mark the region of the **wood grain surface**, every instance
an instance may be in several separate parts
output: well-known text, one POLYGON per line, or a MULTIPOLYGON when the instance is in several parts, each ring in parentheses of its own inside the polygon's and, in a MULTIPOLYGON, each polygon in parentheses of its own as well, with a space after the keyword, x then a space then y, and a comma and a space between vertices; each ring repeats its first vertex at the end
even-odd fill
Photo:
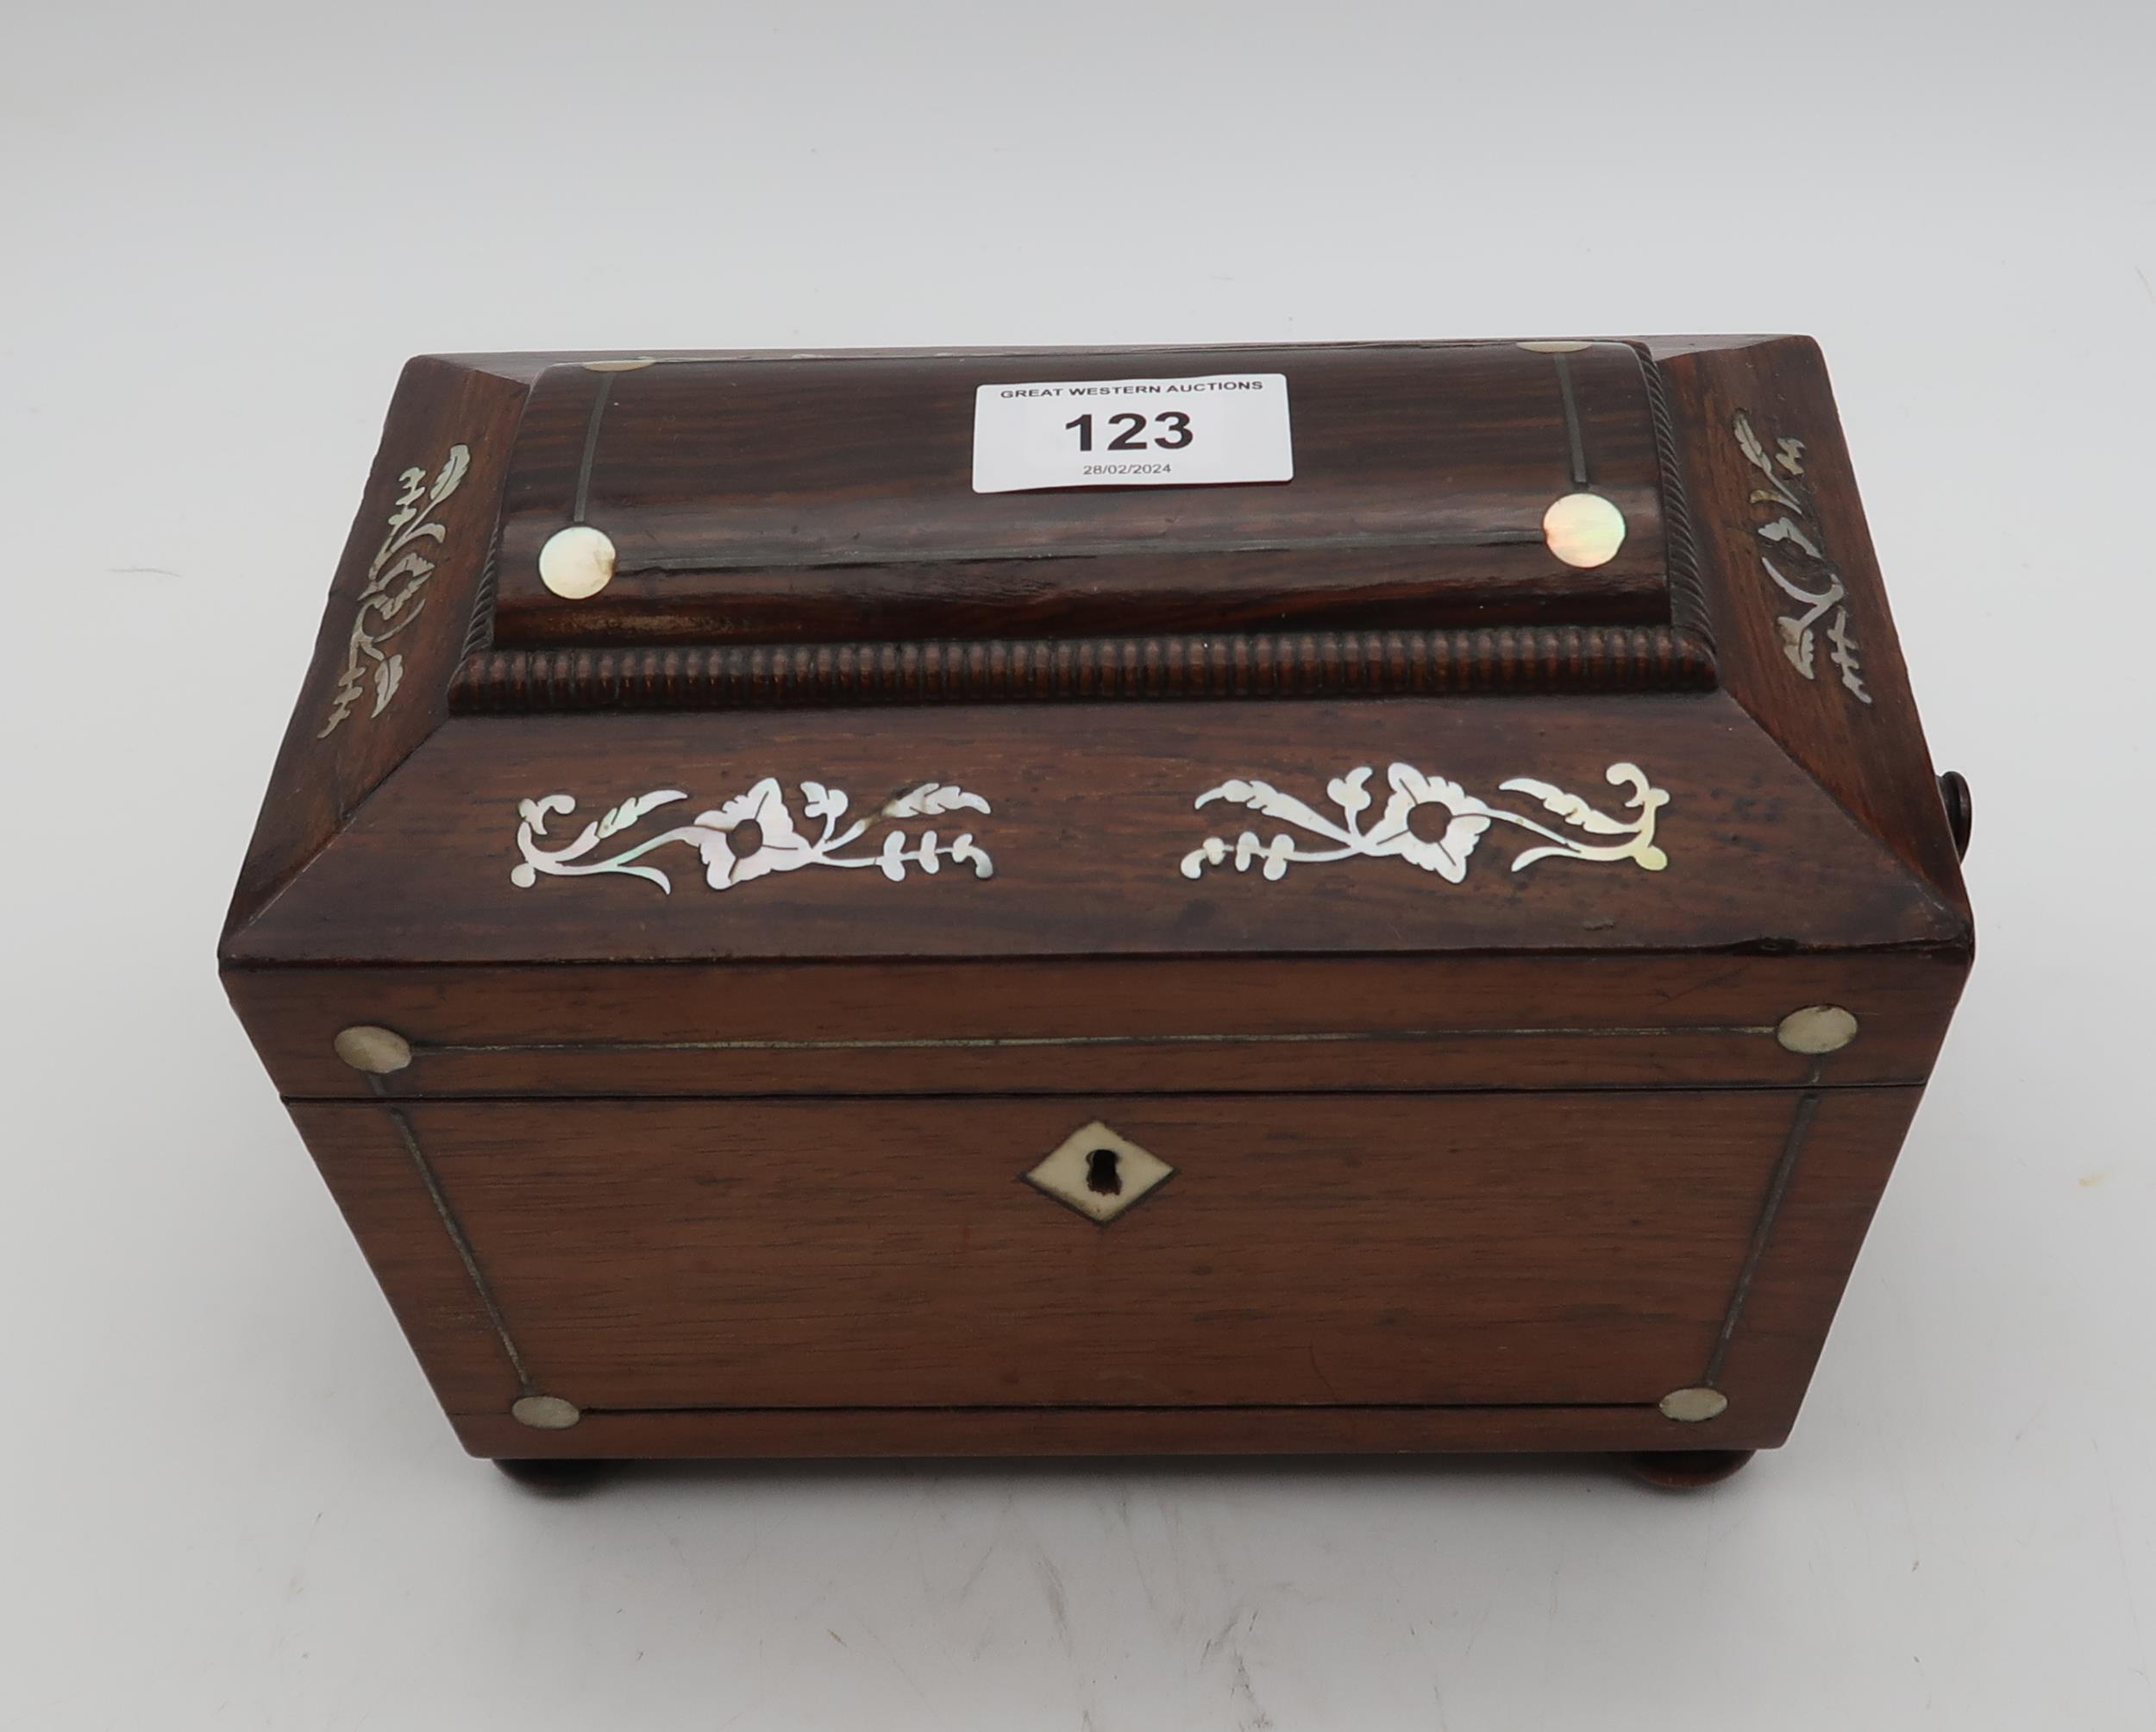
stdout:
POLYGON ((1722 684, 1790 756, 1922 874, 1946 901, 1966 910, 1959 863, 1938 795, 1937 784, 1821 354, 1809 338, 1784 337, 1669 355, 1664 362, 1697 534, 1722 684), (1764 572, 1763 553, 1817 590, 1835 576, 1843 587, 1865 702, 1843 685, 1826 637, 1839 610, 1830 611, 1815 630, 1812 678, 1796 671, 1780 622, 1806 612, 1764 572), (1762 474, 1742 457, 1734 424, 1741 414, 1772 449, 1784 438, 1798 442, 1802 474, 1782 475, 1816 511, 1816 519, 1754 494, 1765 491, 1762 474), (1827 558, 1809 562, 1786 541, 1762 541, 1758 530, 1781 518, 1802 524, 1827 558))
POLYGON ((492 541, 505 461, 523 393, 488 373, 423 356, 410 362, 398 386, 353 527, 335 570, 312 657, 296 702, 233 899, 231 919, 241 919, 266 901, 335 835, 349 815, 443 719, 450 681, 462 657, 492 541), (369 567, 387 539, 410 468, 430 484, 458 445, 468 454, 470 467, 432 516, 442 538, 421 538, 411 548, 433 563, 423 588, 397 619, 379 622, 376 629, 398 628, 381 648, 401 657, 395 693, 377 714, 376 662, 365 661, 360 703, 325 737, 369 567))
POLYGON ((1965 971, 1951 952, 1887 954, 1382 957, 715 965, 249 969, 231 971, 226 983, 281 1092, 291 1098, 698 1095, 1356 1090, 1794 1086, 1814 1062, 1779 1045, 1772 1028, 1801 1005, 1838 1003, 1858 1018, 1858 1038, 1833 1058, 1837 1083, 1912 1082, 1928 1075, 1965 971), (413 1063, 392 1076, 367 1078, 335 1057, 335 1035, 354 1022, 392 1027, 413 1044, 413 1063))
POLYGON ((498 1411, 524 1389, 604 1409, 1642 1406, 1708 1377, 1727 1329, 1732 1390, 1784 1424, 1831 1313, 1797 1271, 1851 1257, 1916 1091, 1820 1090, 1800 1122, 1797 1091, 1508 1096, 780 1102, 305 1104, 294 1109, 349 1218, 406 1295, 403 1321, 454 1412, 498 1411), (1023 1184, 1021 1174, 1071 1131, 1095 1117, 1172 1163, 1175 1177, 1104 1228, 1023 1184), (471 1248, 517 1359, 497 1345, 442 1225, 422 1218, 408 1129, 471 1248), (1764 1214, 1799 1121, 1796 1170, 1821 1170, 1764 1214), (1777 1253, 1735 1301, 1763 1223, 1777 1253))
MULTIPOLYGON (((1965 946, 1968 922, 1778 750, 1724 693, 1508 700, 1466 698, 1256 706, 1099 706, 1081 714, 1031 705, 849 712, 453 719, 431 737, 280 898, 226 941, 231 962, 423 962, 1344 953, 1965 946), (809 868, 711 891, 697 848, 677 842, 647 857, 672 888, 622 875, 513 883, 520 802, 560 792, 579 801, 559 840, 631 797, 676 789, 686 798, 618 833, 626 845, 747 793, 765 776, 782 783, 794 825, 816 833, 798 790, 808 780, 847 792, 859 813, 927 781, 962 785, 993 806, 912 825, 975 836, 995 863, 991 879, 950 869, 891 883, 877 870, 809 868), (1338 817, 1327 786, 1361 765, 1373 769, 1380 815, 1395 761, 1532 817, 1551 818, 1532 797, 1501 792, 1507 778, 1533 776, 1623 817, 1608 769, 1633 762, 1670 796, 1655 831, 1668 867, 1545 857, 1515 873, 1510 863, 1539 838, 1502 825, 1481 836, 1457 884, 1398 857, 1291 866, 1277 882, 1225 863, 1187 878, 1180 863, 1208 837, 1271 840, 1295 826, 1199 796, 1235 778, 1260 779, 1338 817)), ((1422 825, 1441 834, 1445 812, 1428 809, 1422 825)))

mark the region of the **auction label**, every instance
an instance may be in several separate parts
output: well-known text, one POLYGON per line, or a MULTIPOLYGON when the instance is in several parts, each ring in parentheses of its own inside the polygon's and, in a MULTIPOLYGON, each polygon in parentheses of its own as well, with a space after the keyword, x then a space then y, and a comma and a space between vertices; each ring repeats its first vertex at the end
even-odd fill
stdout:
POLYGON ((1194 486, 1286 481, 1294 475, 1287 380, 1278 373, 1175 379, 984 385, 976 392, 972 486, 980 493, 1085 486, 1194 486))

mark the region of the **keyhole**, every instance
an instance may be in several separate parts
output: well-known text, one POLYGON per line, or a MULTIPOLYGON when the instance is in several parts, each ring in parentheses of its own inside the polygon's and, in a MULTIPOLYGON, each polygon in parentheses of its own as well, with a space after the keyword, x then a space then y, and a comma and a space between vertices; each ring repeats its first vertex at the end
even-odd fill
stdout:
POLYGON ((1119 1195, 1123 1188, 1118 1151, 1102 1146, 1091 1151, 1087 1157, 1087 1186, 1089 1190, 1098 1195, 1119 1195))

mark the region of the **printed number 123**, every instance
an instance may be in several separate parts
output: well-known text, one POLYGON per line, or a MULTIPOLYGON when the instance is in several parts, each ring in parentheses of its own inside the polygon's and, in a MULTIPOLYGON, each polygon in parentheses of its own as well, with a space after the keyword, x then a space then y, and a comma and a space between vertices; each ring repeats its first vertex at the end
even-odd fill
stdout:
MULTIPOLYGON (((1148 429, 1149 417, 1135 412, 1122 412, 1106 417, 1106 426, 1123 430, 1108 441, 1105 449, 1128 450, 1150 449, 1180 449, 1192 443, 1194 436, 1187 413, 1170 411, 1150 417, 1155 436, 1150 440, 1144 436, 1148 429)), ((1089 412, 1065 424, 1065 430, 1073 430, 1078 435, 1078 450, 1089 453, 1094 448, 1094 418, 1089 412)))

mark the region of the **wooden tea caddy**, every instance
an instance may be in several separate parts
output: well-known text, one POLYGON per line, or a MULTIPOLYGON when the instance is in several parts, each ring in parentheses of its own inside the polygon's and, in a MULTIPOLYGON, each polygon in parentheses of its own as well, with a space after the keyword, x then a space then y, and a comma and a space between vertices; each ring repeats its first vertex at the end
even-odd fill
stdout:
POLYGON ((1663 1478, 1708 1478, 1785 1438, 1971 960, 1965 790, 1929 762, 1819 353, 1801 337, 1703 338, 1212 349, 423 357, 406 367, 220 945, 228 991, 466 1447, 492 1459, 1595 1450, 1632 1453, 1663 1478), (968 476, 981 386, 1248 375, 1285 380, 1292 480, 975 493, 968 476))

